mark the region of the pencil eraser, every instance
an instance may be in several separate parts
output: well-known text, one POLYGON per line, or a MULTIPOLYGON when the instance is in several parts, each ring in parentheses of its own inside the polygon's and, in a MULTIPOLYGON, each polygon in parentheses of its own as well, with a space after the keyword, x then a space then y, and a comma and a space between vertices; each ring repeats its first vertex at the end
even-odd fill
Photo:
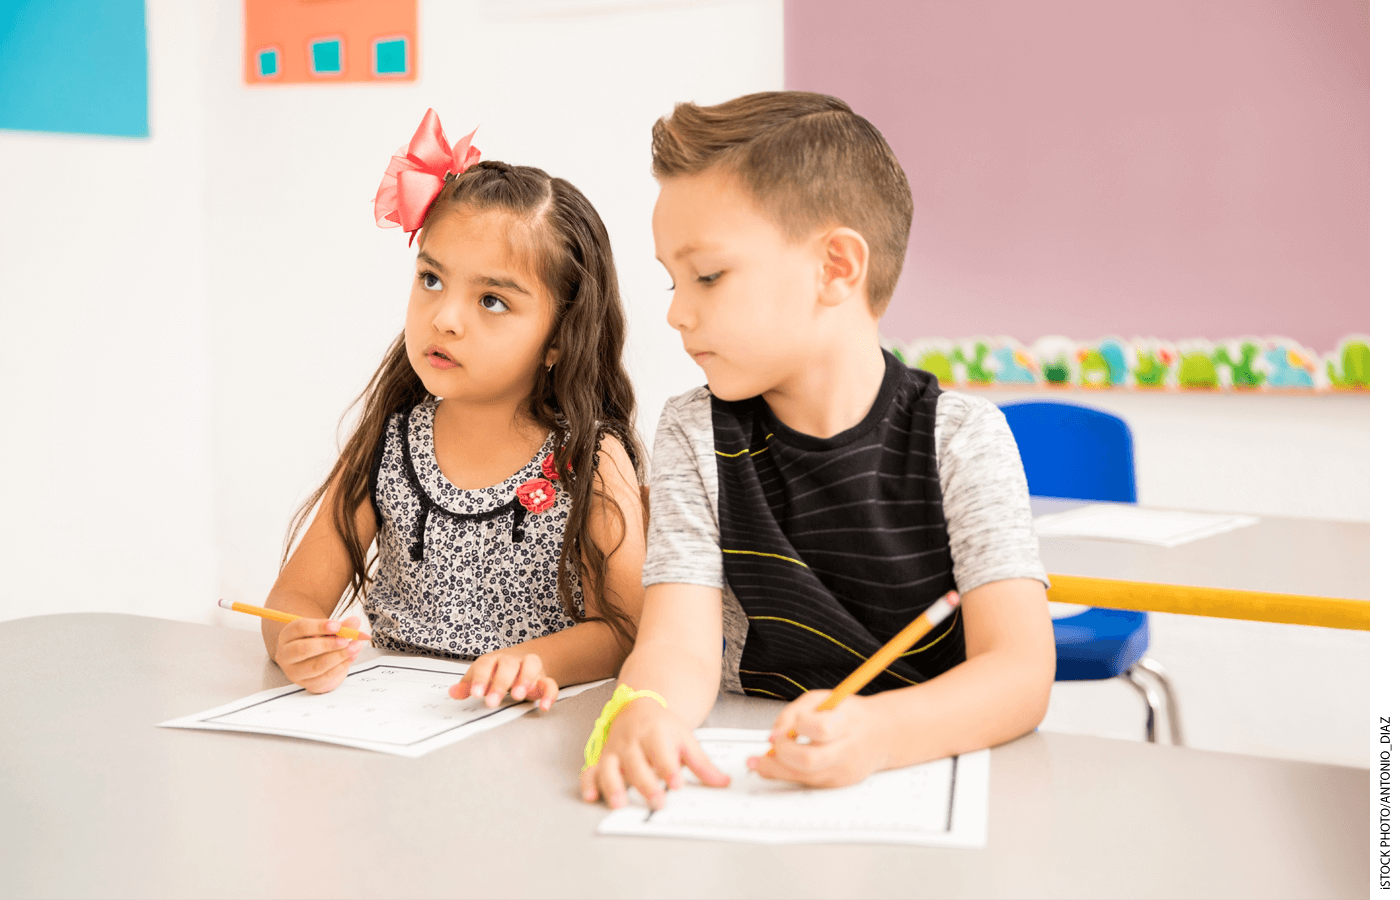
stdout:
POLYGON ((232 609, 232 601, 225 599, 221 598, 218 602, 219 606, 226 609, 232 609))

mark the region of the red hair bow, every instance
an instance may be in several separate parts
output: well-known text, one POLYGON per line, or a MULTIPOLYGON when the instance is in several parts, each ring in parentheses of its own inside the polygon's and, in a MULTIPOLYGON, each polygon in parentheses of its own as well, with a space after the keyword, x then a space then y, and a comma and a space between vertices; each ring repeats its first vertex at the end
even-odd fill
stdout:
POLYGON ((453 146, 449 145, 436 113, 430 107, 409 144, 399 149, 393 156, 377 191, 374 210, 379 227, 401 226, 410 236, 410 244, 421 227, 429 208, 444 186, 448 173, 461 173, 481 159, 480 150, 470 145, 476 130, 453 146))

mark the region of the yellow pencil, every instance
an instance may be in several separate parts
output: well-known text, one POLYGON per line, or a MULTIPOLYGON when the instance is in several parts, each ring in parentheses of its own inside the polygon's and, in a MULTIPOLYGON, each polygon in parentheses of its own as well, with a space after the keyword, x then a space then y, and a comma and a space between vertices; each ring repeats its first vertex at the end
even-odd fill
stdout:
POLYGON ((961 599, 955 591, 950 591, 916 618, 842 681, 818 707, 819 711, 831 710, 846 698, 860 690, 881 673, 912 645, 952 614, 961 599))
MULTIPOLYGON (((220 607, 234 611, 244 613, 279 622, 289 623, 305 617, 289 613, 257 606, 253 606, 239 602, 221 599, 218 603, 220 607)), ((370 635, 345 626, 337 632, 338 636, 352 640, 371 641, 370 635)))

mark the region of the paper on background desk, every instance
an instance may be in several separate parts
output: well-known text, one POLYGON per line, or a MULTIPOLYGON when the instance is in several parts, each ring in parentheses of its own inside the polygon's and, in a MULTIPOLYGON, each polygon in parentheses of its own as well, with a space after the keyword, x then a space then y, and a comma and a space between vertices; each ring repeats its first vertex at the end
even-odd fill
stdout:
MULTIPOLYGON (((455 701, 446 692, 467 670, 470 664, 422 657, 382 656, 351 667, 344 682, 330 693, 312 694, 295 685, 267 690, 204 712, 160 723, 160 727, 259 733, 314 740, 414 758, 519 718, 535 707, 533 702, 506 703, 494 709, 486 707, 479 698, 455 701)), ((563 700, 603 683, 599 681, 562 688, 557 699, 563 700)))
POLYGON ((1174 547, 1217 534, 1256 524, 1259 520, 1253 516, 1158 510, 1118 504, 1094 504, 1059 513, 1038 516, 1034 520, 1035 531, 1039 537, 1090 538, 1135 542, 1165 547, 1174 547))
POLYGON ((767 730, 697 729, 695 735, 709 758, 732 778, 728 788, 706 788, 693 779, 681 790, 667 793, 663 810, 653 812, 637 804, 614 811, 599 824, 599 834, 695 838, 772 844, 795 843, 891 843, 971 848, 984 847, 987 840, 990 752, 986 750, 900 769, 875 773, 859 784, 842 788, 816 789, 764 779, 746 768, 746 758, 768 752, 767 730))

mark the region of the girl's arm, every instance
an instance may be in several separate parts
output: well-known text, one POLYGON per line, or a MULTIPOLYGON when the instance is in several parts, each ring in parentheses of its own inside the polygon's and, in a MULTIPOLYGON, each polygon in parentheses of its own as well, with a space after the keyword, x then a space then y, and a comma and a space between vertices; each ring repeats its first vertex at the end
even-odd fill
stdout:
MULTIPOLYGON (((550 707, 560 686, 615 676, 631 648, 631 642, 620 638, 604 621, 590 621, 480 657, 450 693, 455 697, 482 696, 490 707, 500 703, 508 693, 515 699, 539 700, 542 708, 550 707)), ((607 555, 606 590, 611 600, 634 624, 639 620, 642 603, 641 572, 645 554, 644 508, 636 472, 620 441, 611 436, 603 437, 594 492, 606 491, 617 506, 598 501, 589 512, 588 528, 595 543, 607 555)), ((585 608, 593 602, 591 585, 584 581, 585 608)))
MULTIPOLYGON (((316 693, 330 691, 342 681, 362 645, 335 636, 342 623, 327 621, 351 580, 352 567, 348 553, 335 530, 332 513, 338 502, 339 480, 329 485, 310 527, 277 578, 265 606, 306 617, 296 622, 286 624, 263 620, 262 632, 269 655, 292 681, 316 693)), ((366 499, 355 512, 355 523, 362 545, 368 546, 377 532, 372 505, 366 499)), ((343 623, 357 627, 356 616, 343 623)))
POLYGON ((819 786, 837 786, 856 783, 877 770, 900 767, 988 747, 1017 737, 1033 729, 1044 717, 1055 672, 1055 648, 1044 587, 1036 580, 1018 579, 989 583, 966 593, 961 601, 968 660, 942 675, 916 686, 845 699, 835 710, 819 712, 815 709, 829 691, 810 691, 784 708, 772 728, 773 755, 751 759, 748 764, 761 775, 819 786), (793 731, 811 742, 803 744, 788 736, 793 731))

